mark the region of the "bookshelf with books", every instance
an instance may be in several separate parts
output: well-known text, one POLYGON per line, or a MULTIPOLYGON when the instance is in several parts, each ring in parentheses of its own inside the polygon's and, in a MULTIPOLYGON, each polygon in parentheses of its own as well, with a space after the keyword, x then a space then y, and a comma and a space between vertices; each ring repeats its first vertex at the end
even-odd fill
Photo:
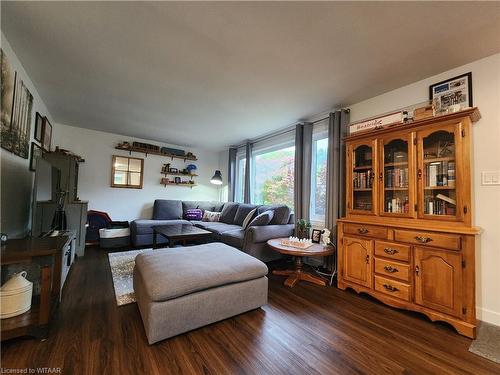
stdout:
POLYGON ((481 119, 477 108, 470 108, 460 112, 353 134, 345 138, 346 152, 346 215, 337 221, 338 275, 338 288, 343 289, 350 288, 359 293, 363 292, 391 306, 426 314, 433 321, 438 320, 448 322, 461 334, 474 339, 476 332, 475 301, 475 244, 480 231, 472 224, 471 193, 471 140, 473 123, 481 119), (409 274, 404 277, 393 268, 410 270, 409 274), (380 266, 391 262, 391 267, 380 266))

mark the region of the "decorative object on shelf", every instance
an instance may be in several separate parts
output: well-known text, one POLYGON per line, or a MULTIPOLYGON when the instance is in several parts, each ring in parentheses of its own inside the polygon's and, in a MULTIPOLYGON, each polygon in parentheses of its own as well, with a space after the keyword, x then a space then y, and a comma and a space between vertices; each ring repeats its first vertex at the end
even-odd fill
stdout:
POLYGON ((43 125, 44 119, 39 112, 36 112, 35 121, 35 126, 34 139, 38 142, 42 143, 43 135, 43 125))
POLYGON ((434 116, 434 106, 431 104, 427 104, 422 106, 415 109, 413 113, 413 120, 419 120, 432 117, 434 116))
POLYGON ((186 171, 187 170, 189 174, 193 175, 195 174, 197 169, 196 165, 192 164, 190 164, 186 167, 186 171))
POLYGON ((168 172, 170 173, 174 173, 174 174, 178 173, 178 169, 176 168, 169 168, 168 172))
POLYGON ((291 236, 287 239, 281 239, 280 244, 286 246, 288 246, 301 249, 306 249, 312 246, 314 242, 310 239, 301 238, 303 239, 291 236))
POLYGON ((176 184, 180 184, 181 182, 181 178, 180 177, 176 177, 175 176, 174 181, 176 184))
POLYGON ((167 164, 163 164, 162 168, 161 173, 169 173, 170 171, 170 163, 165 163, 167 164))
POLYGON ((321 237, 321 235, 322 231, 317 229, 313 229, 312 232, 311 237, 311 241, 314 243, 320 243, 321 237))
POLYGON ((0 289, 0 298, 1 302, 0 307, 1 310, 0 317, 2 319, 10 318, 24 313, 30 310, 33 290, 33 283, 26 279, 27 274, 26 270, 13 275, 0 289))
POLYGON ((350 124, 349 127, 350 134, 366 131, 374 129, 378 129, 386 127, 393 125, 402 123, 403 119, 403 115, 402 111, 393 111, 388 113, 380 115, 356 122, 350 124))
POLYGON ((448 79, 429 86, 429 99, 433 101, 437 113, 453 113, 473 106, 472 93, 472 74, 471 72, 449 79, 448 79))
POLYGON ((214 175, 213 176, 210 181, 213 184, 218 185, 222 185, 223 183, 222 175, 220 170, 216 170, 214 175))
POLYGON ((298 238, 309 238, 309 231, 311 227, 311 223, 306 221, 305 219, 299 219, 297 222, 297 232, 296 234, 298 238))
POLYGON ((0 233, 0 242, 2 246, 6 243, 8 239, 8 235, 5 233, 0 233))
POLYGON ((56 146, 56 148, 54 152, 52 153, 57 153, 61 154, 75 158, 78 163, 84 163, 85 161, 85 159, 79 155, 76 154, 71 151, 64 149, 58 147, 60 146, 56 146))
POLYGON ((177 177, 173 180, 166 177, 165 178, 161 178, 160 183, 166 187, 167 185, 184 186, 192 188, 193 187, 197 185, 191 180, 187 181, 183 181, 180 177, 177 177), (176 180, 179 181, 180 179, 180 182, 176 182, 176 180))
POLYGON ((43 155, 43 150, 39 145, 32 141, 31 146, 30 160, 29 169, 31 171, 36 171, 36 162, 37 158, 41 158, 43 155))
POLYGON ((177 156, 181 156, 184 157, 185 155, 185 151, 183 150, 166 147, 161 147, 160 152, 164 154, 169 154, 177 156))
POLYGON ((141 149, 145 151, 149 151, 160 152, 160 147, 156 145, 146 143, 138 142, 133 142, 132 144, 133 148, 141 149))
POLYGON ((46 151, 50 152, 51 143, 52 135, 52 126, 49 121, 47 117, 45 116, 43 120, 42 142, 42 148, 46 151))
POLYGON ((321 237, 321 241, 324 246, 328 246, 331 242, 331 232, 329 229, 325 228, 326 229, 323 229, 321 237))
POLYGON ((2 83, 1 88, 1 147, 25 159, 29 158, 29 148, 31 121, 32 115, 33 97, 19 75, 14 71, 2 49, 1 54, 1 79, 2 83))
POLYGON ((118 147, 122 149, 130 149, 131 147, 130 143, 125 141, 121 143, 119 143, 117 147, 118 147))

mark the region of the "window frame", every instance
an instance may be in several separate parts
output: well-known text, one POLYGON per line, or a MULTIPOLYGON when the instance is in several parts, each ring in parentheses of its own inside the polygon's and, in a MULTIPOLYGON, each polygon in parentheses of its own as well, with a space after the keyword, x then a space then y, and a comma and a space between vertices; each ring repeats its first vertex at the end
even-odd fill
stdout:
POLYGON ((236 159, 235 183, 235 190, 234 201, 240 203, 244 203, 244 198, 246 165, 246 152, 237 152, 236 159), (241 162, 242 163, 241 170, 240 167, 241 162))
POLYGON ((144 171, 144 159, 134 157, 118 155, 113 155, 112 158, 111 182, 110 186, 113 188, 122 188, 139 189, 143 189, 144 171), (127 184, 115 184, 115 174, 117 171, 122 172, 126 172, 127 176, 127 184), (127 170, 117 170, 115 166, 117 158, 127 159, 127 170), (140 173, 140 185, 135 185, 129 184, 130 173, 140 173), (140 172, 130 171, 130 160, 140 160, 141 164, 140 172))

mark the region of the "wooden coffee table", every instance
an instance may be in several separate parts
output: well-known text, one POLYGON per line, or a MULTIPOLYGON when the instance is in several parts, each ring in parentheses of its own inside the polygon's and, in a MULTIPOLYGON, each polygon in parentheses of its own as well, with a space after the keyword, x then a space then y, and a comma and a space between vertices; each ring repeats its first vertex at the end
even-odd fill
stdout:
POLYGON ((327 285, 327 280, 319 276, 307 272, 302 269, 303 263, 303 257, 320 256, 326 256, 331 255, 335 252, 335 248, 330 245, 326 246, 326 247, 320 244, 314 244, 310 247, 306 249, 301 249, 283 245, 281 243, 282 238, 272 239, 267 241, 268 246, 272 249, 282 254, 294 256, 295 262, 295 270, 274 270, 272 274, 284 276, 288 276, 284 283, 285 286, 292 287, 300 280, 307 281, 318 285, 325 286, 327 285))
POLYGON ((153 249, 158 248, 157 243, 157 236, 160 235, 168 239, 169 243, 169 247, 174 247, 175 242, 181 242, 185 247, 188 240, 192 240, 207 239, 212 233, 209 231, 202 229, 190 224, 173 224, 169 225, 153 226, 153 249))

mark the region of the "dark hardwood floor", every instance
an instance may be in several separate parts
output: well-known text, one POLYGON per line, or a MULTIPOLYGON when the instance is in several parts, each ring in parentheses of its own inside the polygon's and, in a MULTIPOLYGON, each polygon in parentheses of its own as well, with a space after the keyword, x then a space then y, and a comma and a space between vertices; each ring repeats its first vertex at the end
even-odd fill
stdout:
POLYGON ((302 282, 292 289, 284 288, 282 277, 270 276, 269 304, 263 308, 187 333, 151 346, 147 342, 136 304, 116 307, 106 251, 87 248, 87 255, 76 262, 65 289, 65 297, 48 340, 41 342, 29 338, 13 340, 2 343, 1 364, 3 368, 61 367, 64 374, 303 374, 500 374, 500 366, 467 351, 471 341, 459 335, 449 326, 431 323, 419 314, 405 312, 387 307, 367 297, 363 297, 331 287, 322 287, 302 282))

